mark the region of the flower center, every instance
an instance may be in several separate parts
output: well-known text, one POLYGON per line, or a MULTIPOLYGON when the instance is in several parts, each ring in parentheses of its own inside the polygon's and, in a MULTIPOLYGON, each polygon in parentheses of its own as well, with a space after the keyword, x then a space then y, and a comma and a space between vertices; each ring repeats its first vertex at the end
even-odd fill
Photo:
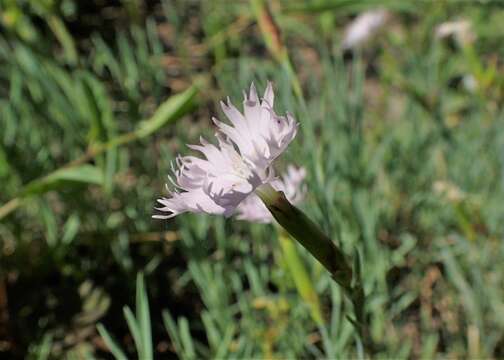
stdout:
POLYGON ((249 166, 248 167, 246 163, 244 163, 242 159, 238 158, 233 161, 232 166, 234 171, 236 175, 246 180, 247 179, 251 177, 252 173, 252 172, 249 166))

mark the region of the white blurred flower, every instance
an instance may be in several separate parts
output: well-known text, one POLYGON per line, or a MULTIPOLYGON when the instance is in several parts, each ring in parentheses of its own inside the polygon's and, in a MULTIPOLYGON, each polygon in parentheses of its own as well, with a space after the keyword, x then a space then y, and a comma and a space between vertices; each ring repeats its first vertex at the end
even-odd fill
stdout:
POLYGON ((441 195, 447 200, 451 202, 458 203, 466 198, 466 194, 456 185, 447 181, 439 180, 434 182, 433 189, 436 194, 441 195))
POLYGON ((193 156, 176 157, 176 168, 171 164, 175 179, 169 178, 175 189, 168 198, 162 198, 157 201, 163 206, 157 209, 168 214, 153 215, 157 218, 170 218, 185 212, 231 215, 240 202, 248 196, 259 186, 273 180, 274 174, 270 164, 286 149, 297 133, 297 123, 291 115, 279 116, 273 111, 274 96, 271 83, 268 83, 263 99, 259 100, 255 85, 251 85, 249 93, 244 95, 244 114, 240 113, 229 101, 221 104, 223 111, 230 121, 231 125, 212 119, 218 127, 216 137, 219 145, 214 145, 201 138, 200 145, 188 145, 191 149, 201 152, 206 159, 193 156))
POLYGON ((471 22, 468 20, 459 20, 455 21, 451 21, 442 23, 436 27, 435 32, 435 36, 440 39, 452 37, 461 45, 465 45, 471 43, 475 40, 476 36, 473 31, 471 22))
POLYGON ((367 11, 357 16, 346 28, 341 47, 344 49, 353 49, 361 46, 377 33, 380 28, 384 26, 389 17, 389 13, 385 10, 381 9, 376 9, 378 10, 367 11))
MULTIPOLYGON (((270 183, 275 190, 284 192, 287 199, 294 205, 298 204, 304 197, 306 189, 303 183, 306 176, 306 172, 304 168, 297 168, 293 166, 288 166, 286 174, 281 179, 277 178, 270 182, 270 183)), ((252 222, 263 223, 271 223, 273 218, 270 212, 258 196, 254 193, 253 193, 240 203, 236 210, 238 219, 252 222)))
POLYGON ((462 83, 465 89, 470 92, 473 93, 478 89, 478 82, 474 75, 470 74, 463 76, 462 81, 462 83))

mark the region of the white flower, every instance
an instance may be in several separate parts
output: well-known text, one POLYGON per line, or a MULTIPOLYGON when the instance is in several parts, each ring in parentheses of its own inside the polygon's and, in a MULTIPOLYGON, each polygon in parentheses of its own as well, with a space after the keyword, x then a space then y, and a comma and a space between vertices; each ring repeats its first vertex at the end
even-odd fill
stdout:
POLYGON ((275 177, 270 164, 286 149, 297 133, 297 123, 291 115, 279 116, 273 111, 274 96, 271 83, 268 83, 263 99, 259 100, 255 86, 251 85, 249 93, 244 95, 244 114, 240 113, 229 101, 221 104, 223 111, 230 121, 231 125, 213 119, 218 128, 216 135, 218 145, 214 145, 201 138, 200 145, 188 145, 191 149, 201 152, 206 159, 193 156, 177 157, 176 168, 171 164, 175 179, 169 178, 175 188, 168 198, 162 198, 157 201, 163 205, 158 210, 169 213, 165 215, 154 215, 155 218, 170 218, 185 212, 231 215, 241 201, 251 194, 259 186, 269 182, 275 177))
POLYGON ((436 27, 435 32, 435 36, 440 39, 451 37, 454 37, 459 45, 465 45, 473 42, 477 38, 473 31, 471 22, 468 20, 458 20, 456 21, 451 21, 442 23, 436 27))
POLYGON ((277 115, 273 109, 274 99, 274 95, 271 83, 268 84, 261 102, 259 99, 254 84, 251 85, 249 95, 244 92, 244 114, 241 113, 232 105, 228 97, 227 103, 221 102, 222 110, 231 122, 232 126, 213 118, 214 122, 222 133, 226 135, 238 148, 242 157, 260 167, 268 167, 274 159, 283 152, 296 135, 297 129, 297 125, 293 117, 288 112, 286 117, 277 115))
POLYGON ((474 93, 478 88, 478 81, 474 75, 470 74, 466 75, 464 75, 462 79, 462 83, 465 89, 469 92, 474 93))
POLYGON ((385 10, 379 8, 378 10, 366 11, 355 18, 348 26, 345 31, 344 37, 341 45, 343 49, 351 49, 359 47, 372 37, 385 24, 389 17, 389 13, 385 10))
POLYGON ((436 194, 443 196, 447 200, 451 202, 458 203, 465 199, 467 197, 465 193, 455 184, 448 181, 438 180, 433 183, 433 189, 436 194))
MULTIPOLYGON (((275 190, 284 192, 287 199, 294 205, 298 204, 304 197, 306 189, 303 183, 306 176, 306 172, 304 168, 297 168, 293 166, 288 166, 287 172, 281 179, 277 178, 270 182, 270 183, 275 190)), ((254 193, 253 193, 240 203, 236 210, 238 219, 252 222, 265 223, 271 223, 273 218, 270 212, 258 196, 254 193)))

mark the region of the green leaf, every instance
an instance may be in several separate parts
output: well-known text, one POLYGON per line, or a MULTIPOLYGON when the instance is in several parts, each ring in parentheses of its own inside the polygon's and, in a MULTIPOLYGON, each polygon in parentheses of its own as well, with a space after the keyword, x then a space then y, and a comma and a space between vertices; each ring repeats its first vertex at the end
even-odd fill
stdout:
POLYGON ((8 175, 9 173, 10 166, 5 152, 1 145, 0 147, 0 177, 4 177, 8 175))
POLYGON ((97 325, 97 329, 100 335, 111 352, 117 360, 127 360, 127 358, 125 354, 116 342, 111 336, 104 326, 101 323, 97 325))
POLYGON ((137 138, 143 138, 148 136, 155 132, 165 125, 178 119, 189 111, 195 104, 195 100, 198 89, 195 84, 183 92, 172 96, 162 104, 159 107, 151 118, 142 122, 136 131, 137 138))
MULTIPOLYGON (((349 0, 328 0, 326 1, 317 1, 293 3, 288 5, 284 8, 285 13, 305 13, 303 14, 317 13, 330 11, 334 12, 337 11, 341 15, 345 15, 375 9, 377 5, 377 0, 363 0, 359 1, 349 0)), ((393 0, 382 0, 379 4, 380 8, 384 8, 390 10, 409 13, 415 11, 415 8, 413 4, 408 2, 393 0)))
POLYGON ((231 323, 226 329, 226 330, 222 339, 217 349, 215 356, 216 359, 223 358, 229 358, 228 354, 229 350, 231 347, 230 345, 233 339, 233 335, 235 334, 235 326, 231 323))
POLYGON ((97 184, 101 185, 103 182, 103 175, 100 169, 94 166, 87 164, 75 167, 59 169, 42 178, 33 181, 25 186, 21 194, 22 196, 39 195, 51 190, 59 188, 61 184, 69 182, 72 183, 97 184))
POLYGON ((73 213, 68 219, 63 227, 63 235, 61 239, 61 243, 67 244, 71 243, 78 233, 78 232, 80 228, 80 221, 79 217, 77 213, 73 213))
POLYGON ((189 323, 187 319, 188 318, 183 317, 178 320, 180 337, 184 347, 186 353, 186 357, 189 359, 195 359, 196 357, 193 340, 189 329, 189 323))
POLYGON ((164 310, 162 314, 164 325, 166 329, 174 347, 177 354, 182 357, 183 351, 182 343, 180 337, 178 333, 177 327, 175 322, 168 310, 164 310))
POLYGON ((45 335, 44 336, 41 343, 38 347, 36 353, 37 351, 36 359, 39 360, 44 360, 48 359, 51 351, 51 349, 53 342, 53 335, 49 333, 45 335))
POLYGON ((49 246, 52 247, 56 246, 58 242, 58 229, 56 217, 51 207, 45 202, 41 201, 40 212, 42 220, 45 226, 45 234, 46 240, 49 246))
POLYGON ((48 24, 50 28, 53 32, 55 36, 61 44, 63 48, 65 56, 69 64, 75 65, 78 61, 78 54, 76 48, 75 43, 70 33, 66 27, 64 22, 59 16, 51 15, 46 18, 48 24))
POLYGON ((313 282, 309 275, 304 263, 299 255, 293 240, 288 235, 285 231, 278 229, 278 239, 282 251, 282 255, 284 259, 291 277, 294 281, 297 291, 305 302, 309 305, 311 314, 314 321, 319 325, 323 325, 324 321, 319 298, 314 286, 313 282))
POLYGON ((105 155, 105 159, 104 172, 105 170, 104 178, 104 182, 103 184, 105 193, 110 195, 112 193, 114 186, 114 177, 117 171, 117 167, 118 149, 114 147, 107 151, 105 155))
POLYGON ((78 73, 78 82, 76 82, 79 86, 81 94, 77 94, 77 98, 74 97, 74 102, 80 105, 82 116, 89 122, 90 130, 90 142, 98 141, 103 142, 112 138, 116 135, 116 123, 113 112, 111 101, 106 89, 104 83, 100 82, 96 77, 88 72, 82 71, 78 73))
POLYGON ((122 80, 122 85, 136 97, 140 95, 136 87, 138 83, 139 77, 139 71, 136 65, 136 60, 134 51, 130 45, 130 42, 124 32, 120 32, 118 35, 117 42, 119 53, 119 57, 121 60, 121 64, 122 72, 125 76, 122 80))
POLYGON ((91 39, 96 52, 96 53, 93 59, 93 67, 97 73, 102 73, 106 68, 114 79, 118 80, 122 78, 122 72, 119 64, 111 49, 105 42, 101 36, 94 34, 91 39))
POLYGON ((133 337, 138 354, 139 358, 143 358, 143 348, 141 335, 140 330, 140 328, 136 319, 130 308, 126 306, 126 307, 123 308, 124 315, 126 319, 128 326, 133 337))
POLYGON ((139 323, 141 341, 143 350, 142 349, 143 357, 147 360, 152 359, 153 357, 152 340, 151 331, 150 314, 147 293, 145 287, 143 274, 139 273, 137 276, 136 291, 136 309, 137 323, 139 323))

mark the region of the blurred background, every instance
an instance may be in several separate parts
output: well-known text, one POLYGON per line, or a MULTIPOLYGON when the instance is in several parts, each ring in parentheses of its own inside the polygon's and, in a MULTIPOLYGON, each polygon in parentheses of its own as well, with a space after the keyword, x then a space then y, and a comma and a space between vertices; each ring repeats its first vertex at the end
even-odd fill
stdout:
POLYGON ((291 111, 300 123, 299 134, 277 165, 280 172, 290 163, 307 169, 307 193, 301 206, 351 257, 359 250, 368 300, 367 309, 376 355, 383 358, 504 358, 504 129, 503 106, 504 5, 503 1, 424 1, 274 0, 268 1, 0 0, 0 354, 4 358, 233 358, 345 358, 363 355, 347 316, 352 310, 326 272, 297 244, 298 264, 310 280, 300 287, 273 226, 211 216, 186 214, 168 221, 152 220, 156 199, 163 196, 171 162, 178 153, 189 154, 186 145, 214 132, 211 116, 224 117, 217 102, 228 97, 241 109, 242 93, 253 80, 262 94, 269 79, 274 82, 277 112, 291 111))

